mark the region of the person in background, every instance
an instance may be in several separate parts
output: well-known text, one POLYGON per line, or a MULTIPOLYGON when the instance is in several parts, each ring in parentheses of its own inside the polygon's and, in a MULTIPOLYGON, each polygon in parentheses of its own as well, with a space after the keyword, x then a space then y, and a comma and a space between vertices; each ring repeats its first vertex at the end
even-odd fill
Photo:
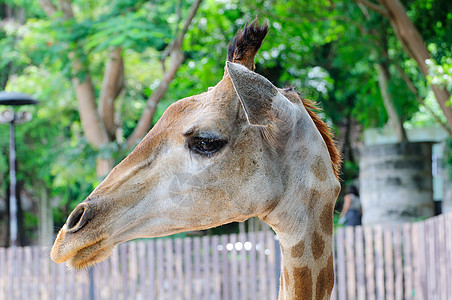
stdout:
POLYGON ((341 224, 345 224, 345 226, 354 226, 361 225, 361 220, 362 212, 358 188, 352 184, 349 188, 347 193, 344 198, 344 205, 342 211, 340 215, 339 222, 341 224))

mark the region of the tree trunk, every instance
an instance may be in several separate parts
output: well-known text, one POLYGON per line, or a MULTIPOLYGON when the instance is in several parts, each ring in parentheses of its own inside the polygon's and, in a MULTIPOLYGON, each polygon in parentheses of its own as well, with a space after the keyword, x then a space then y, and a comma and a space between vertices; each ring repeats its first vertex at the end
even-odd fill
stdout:
POLYGON ((105 73, 103 79, 99 102, 99 114, 104 124, 105 128, 110 140, 115 140, 116 128, 114 112, 115 112, 114 105, 116 99, 120 93, 124 85, 124 65, 122 55, 122 47, 111 50, 110 57, 106 65, 105 73))
POLYGON ((156 89, 151 95, 148 100, 137 125, 127 141, 127 146, 130 147, 136 144, 139 140, 143 138, 145 134, 149 131, 156 108, 158 104, 165 94, 179 67, 182 63, 184 58, 182 53, 176 51, 171 58, 172 59, 170 68, 166 71, 159 85, 156 89))
POLYGON ((377 63, 376 66, 378 74, 380 91, 388 117, 388 123, 394 130, 396 134, 397 138, 397 142, 408 142, 406 132, 403 126, 403 120, 399 116, 395 106, 392 98, 388 90, 388 84, 390 79, 390 75, 388 65, 383 63, 377 63))
POLYGON ((97 148, 107 144, 109 141, 105 128, 98 114, 95 99, 94 89, 89 75, 86 75, 85 80, 81 81, 78 77, 73 79, 76 95, 79 105, 79 112, 83 130, 86 137, 90 144, 97 148))
MULTIPOLYGON (((399 0, 377 0, 387 11, 387 16, 399 40, 409 56, 416 61, 420 70, 424 76, 428 76, 428 67, 425 61, 431 58, 427 48, 421 36, 409 18, 403 6, 399 0)), ((432 84, 431 88, 447 120, 447 122, 452 128, 452 107, 447 106, 450 96, 449 92, 444 88, 439 87, 432 84)))

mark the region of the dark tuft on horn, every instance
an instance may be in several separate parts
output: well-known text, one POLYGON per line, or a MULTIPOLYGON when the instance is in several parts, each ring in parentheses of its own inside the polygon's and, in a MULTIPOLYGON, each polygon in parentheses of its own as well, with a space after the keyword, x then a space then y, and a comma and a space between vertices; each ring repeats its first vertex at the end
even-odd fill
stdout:
POLYGON ((228 46, 228 50, 227 61, 241 64, 245 66, 251 70, 254 70, 254 58, 257 52, 261 46, 264 39, 268 32, 269 28, 267 24, 260 25, 257 18, 249 24, 245 24, 244 28, 237 33, 233 40, 228 46))

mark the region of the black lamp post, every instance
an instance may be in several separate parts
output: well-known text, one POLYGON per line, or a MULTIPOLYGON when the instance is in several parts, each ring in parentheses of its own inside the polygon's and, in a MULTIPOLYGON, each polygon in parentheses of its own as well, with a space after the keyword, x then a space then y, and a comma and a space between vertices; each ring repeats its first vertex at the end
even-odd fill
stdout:
MULTIPOLYGON (((10 151, 9 155, 10 171, 10 227, 11 247, 15 248, 17 245, 18 228, 17 221, 17 210, 16 187, 16 161, 15 138, 15 124, 23 123, 31 120, 31 113, 25 112, 15 112, 14 108, 4 111, 0 114, 0 123, 10 123, 10 151)), ((27 95, 22 93, 10 92, 0 92, 0 105, 14 106, 31 105, 37 104, 40 102, 27 95)))

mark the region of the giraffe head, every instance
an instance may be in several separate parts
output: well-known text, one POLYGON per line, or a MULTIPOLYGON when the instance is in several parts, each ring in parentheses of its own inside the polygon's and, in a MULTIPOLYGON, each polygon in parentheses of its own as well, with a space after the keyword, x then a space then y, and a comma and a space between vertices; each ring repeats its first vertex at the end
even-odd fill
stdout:
POLYGON ((330 163, 321 170, 322 176, 335 178, 335 169, 320 131, 310 132, 317 127, 295 91, 278 89, 262 76, 254 72, 254 57, 268 30, 267 26, 260 26, 253 22, 239 33, 229 47, 223 79, 207 92, 177 101, 168 108, 157 123, 130 154, 114 168, 101 184, 81 203, 75 208, 58 234, 51 252, 51 258, 58 263, 67 261, 69 266, 80 269, 107 258, 115 245, 132 239, 163 236, 185 231, 205 229, 236 221, 243 221, 253 216, 264 216, 275 207, 284 196, 294 162, 291 157, 306 147, 308 140, 320 150, 330 163))

